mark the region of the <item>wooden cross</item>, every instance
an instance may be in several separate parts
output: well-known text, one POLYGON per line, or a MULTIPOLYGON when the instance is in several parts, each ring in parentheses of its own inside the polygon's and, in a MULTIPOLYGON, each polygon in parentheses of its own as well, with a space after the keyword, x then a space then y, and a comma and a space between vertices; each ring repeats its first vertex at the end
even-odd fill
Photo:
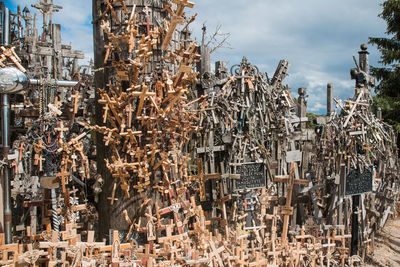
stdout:
POLYGON ((147 34, 149 37, 150 33, 150 26, 154 25, 151 23, 150 22, 150 14, 151 10, 148 6, 144 6, 146 7, 142 10, 146 17, 147 34))
POLYGON ((66 167, 67 167, 66 165, 68 164, 64 163, 65 164, 65 168, 61 168, 60 174, 59 172, 58 174, 57 172, 56 177, 59 177, 61 181, 62 187, 62 192, 65 193, 66 191, 66 184, 68 184, 68 180, 67 177, 71 174, 68 172, 66 172, 66 167))
POLYGON ((344 111, 345 111, 349 114, 348 115, 346 118, 345 122, 344 122, 343 126, 345 129, 347 125, 352 117, 353 114, 357 106, 360 102, 362 97, 363 97, 364 93, 364 90, 362 90, 358 96, 356 102, 355 102, 350 110, 351 111, 347 111, 345 108, 344 111))
MULTIPOLYGON (((26 69, 20 64, 21 60, 17 55, 14 50, 14 47, 10 48, 6 48, 3 46, 1 46, 1 49, 3 53, 3 57, 5 57, 4 56, 9 58, 17 67, 20 71, 25 73, 26 71, 26 69)), ((3 67, 5 66, 3 62, 5 60, 2 58, 1 62, 0 63, 2 66, 3 67)))
POLYGON ((139 98, 139 104, 138 104, 136 117, 138 117, 141 115, 145 99, 145 98, 152 97, 153 97, 157 94, 154 92, 148 92, 149 87, 147 85, 143 84, 142 86, 142 90, 141 92, 135 91, 131 92, 131 95, 140 97, 139 98))
POLYGON ((120 178, 121 182, 121 188, 125 193, 126 196, 129 200, 130 196, 129 189, 129 185, 126 181, 125 178, 129 178, 130 176, 130 174, 126 172, 123 172, 120 167, 118 170, 118 173, 111 175, 115 178, 120 178))
POLYGON ((208 254, 208 258, 211 259, 215 257, 219 266, 224 266, 222 259, 220 255, 225 249, 225 248, 226 247, 222 246, 217 249, 215 246, 215 245, 214 241, 210 240, 209 242, 210 248, 210 253, 208 254))
POLYGON ((54 128, 54 130, 61 132, 60 133, 60 141, 59 141, 61 145, 63 143, 64 135, 64 131, 68 131, 70 129, 66 127, 64 127, 62 119, 59 123, 59 127, 54 128))
POLYGON ((210 162, 210 172, 214 173, 215 171, 215 158, 214 153, 216 152, 225 151, 225 145, 217 146, 214 145, 214 131, 215 130, 211 129, 208 136, 208 145, 204 147, 197 148, 196 150, 197 154, 206 154, 209 156, 210 162))
POLYGON ((41 144, 43 143, 42 139, 39 139, 37 144, 35 143, 33 144, 35 153, 34 160, 34 165, 38 165, 39 163, 39 162, 41 155, 41 151, 46 147, 41 144))
POLYGON ((197 162, 198 172, 197 176, 192 176, 188 178, 191 180, 198 181, 200 190, 200 201, 204 201, 206 200, 205 185, 205 181, 212 179, 217 179, 221 177, 219 173, 204 174, 203 167, 203 163, 202 158, 197 158, 197 162))
POLYGON ((21 140, 20 144, 21 145, 17 148, 19 152, 18 153, 18 161, 21 161, 24 148, 24 144, 21 140))
POLYGON ((75 91, 75 94, 70 97, 74 98, 74 104, 73 113, 76 114, 78 110, 79 99, 82 97, 80 96, 78 91, 75 91))
POLYGON ((341 242, 341 246, 340 247, 336 247, 337 250, 340 251, 341 257, 340 255, 341 261, 341 266, 344 267, 345 265, 346 259, 349 257, 350 253, 350 248, 346 247, 346 239, 351 239, 351 234, 345 234, 345 227, 341 227, 340 229, 341 233, 340 235, 336 235, 336 231, 334 231, 332 236, 332 240, 341 242))
POLYGON ((66 240, 70 243, 68 244, 76 244, 77 240, 77 229, 73 227, 73 224, 71 223, 67 223, 65 226, 65 231, 61 232, 62 240, 66 240))
POLYGON ((40 154, 39 157, 38 162, 39 160, 39 171, 43 171, 43 161, 45 161, 45 158, 42 157, 42 154, 40 154))
POLYGON ((164 38, 162 45, 162 50, 167 50, 170 40, 171 42, 172 36, 173 34, 178 24, 179 24, 183 23, 183 19, 182 17, 184 13, 184 8, 187 7, 192 8, 194 7, 194 3, 192 3, 187 0, 173 0, 173 3, 177 4, 178 8, 177 9, 172 16, 172 20, 168 28, 168 32, 164 38))
POLYGON ((110 1, 108 0, 106 0, 107 5, 107 9, 111 11, 112 14, 118 23, 122 26, 122 24, 119 18, 112 5, 110 1))
POLYGON ((125 110, 128 115, 127 124, 128 128, 131 128, 132 124, 132 114, 133 110, 131 102, 129 105, 128 104, 125 110))
MULTIPOLYGON (((327 243, 322 245, 322 246, 327 248, 327 252, 325 256, 325 257, 327 260, 327 266, 330 266, 331 261, 333 254, 335 246, 336 248, 336 243, 331 243, 332 239, 332 237, 331 235, 332 229, 329 229, 327 234, 326 238, 328 242, 327 243), (332 249, 333 247, 333 250, 332 249)), ((333 231, 335 231, 334 229, 333 231)))
POLYGON ((103 106, 104 111, 103 118, 103 123, 106 123, 108 114, 109 106, 106 102, 104 108, 103 106))
POLYGON ((117 230, 115 230, 113 231, 112 248, 112 254, 111 252, 112 258, 112 262, 114 263, 119 262, 120 254, 121 245, 120 242, 119 238, 119 234, 117 230))
POLYGON ((112 193, 111 197, 106 198, 109 200, 111 200, 110 206, 111 204, 111 207, 114 203, 114 201, 118 201, 118 198, 115 198, 116 188, 116 184, 117 186, 116 182, 114 182, 113 187, 112 193))
POLYGON ((274 182, 282 182, 287 184, 286 201, 286 203, 284 207, 282 207, 282 213, 284 217, 283 227, 282 234, 282 246, 286 246, 287 242, 287 238, 289 222, 290 217, 293 213, 293 207, 291 206, 292 196, 294 184, 304 185, 308 185, 309 181, 305 179, 296 179, 294 178, 295 174, 296 163, 292 162, 291 164, 289 176, 275 176, 274 178, 274 182))
POLYGON ((55 114, 59 116, 62 115, 62 111, 59 110, 56 106, 51 103, 49 103, 48 106, 49 109, 55 114))

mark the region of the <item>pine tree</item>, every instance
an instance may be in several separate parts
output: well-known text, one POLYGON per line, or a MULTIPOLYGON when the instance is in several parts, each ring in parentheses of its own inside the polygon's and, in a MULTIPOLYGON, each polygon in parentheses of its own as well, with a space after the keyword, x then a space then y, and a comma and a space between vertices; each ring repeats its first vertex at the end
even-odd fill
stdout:
POLYGON ((379 61, 384 67, 371 67, 371 72, 377 79, 379 83, 375 89, 377 94, 375 97, 375 107, 381 107, 383 114, 385 120, 400 130, 400 0, 387 0, 382 5, 383 9, 379 16, 386 21, 387 25, 386 34, 389 36, 385 38, 370 37, 369 42, 374 45, 376 45, 381 54, 381 60, 379 61))

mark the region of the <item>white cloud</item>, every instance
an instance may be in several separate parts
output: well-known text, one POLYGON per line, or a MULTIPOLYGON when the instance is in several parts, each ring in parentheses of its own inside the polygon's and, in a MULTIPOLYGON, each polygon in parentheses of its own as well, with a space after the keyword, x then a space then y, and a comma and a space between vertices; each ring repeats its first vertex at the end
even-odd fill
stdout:
MULTIPOLYGON (((54 0, 53 3, 63 7, 61 10, 53 15, 53 23, 62 25, 62 40, 63 44, 71 44, 73 50, 82 50, 85 54, 85 58, 79 62, 82 64, 86 64, 93 56, 93 52, 92 27, 91 23, 92 17, 92 1, 86 0, 81 1, 61 0, 54 0)), ((20 8, 28 7, 31 13, 37 13, 37 24, 39 29, 39 33, 41 33, 42 20, 42 16, 36 8, 31 7, 31 5, 40 2, 36 0, 11 0, 14 4, 22 6, 20 8)))
MULTIPOLYGON (((192 25, 193 35, 197 40, 201 40, 201 29, 203 22, 206 22, 208 33, 212 33, 217 24, 222 24, 222 31, 231 33, 229 41, 233 49, 220 49, 212 55, 212 61, 226 60, 229 66, 240 63, 243 56, 247 57, 250 62, 258 66, 261 72, 266 72, 272 76, 280 59, 290 60, 291 66, 287 80, 295 96, 299 87, 307 87, 309 97, 308 101, 310 109, 324 112, 326 83, 330 82, 334 84, 336 96, 343 98, 351 97, 354 91, 353 87, 354 83, 350 80, 349 69, 355 67, 351 56, 356 55, 360 44, 368 41, 368 36, 385 36, 385 22, 377 17, 381 10, 380 3, 384 0, 374 1, 356 0, 348 1, 344 0, 332 1, 304 0, 300 1, 292 0, 275 1, 271 0, 255 0, 251 1, 239 0, 194 0, 195 8, 186 12, 191 13, 198 13, 196 20, 192 25)), ((72 43, 73 49, 82 50, 86 53, 86 61, 93 56, 91 13, 91 0, 76 1, 66 0, 54 0, 55 4, 63 6, 61 12, 54 15, 53 22, 63 24, 62 38, 64 43, 72 43)), ((369 47, 371 65, 376 65, 380 55, 374 47, 369 47)), ((29 6, 37 0, 10 0, 16 4, 29 6)))
MULTIPOLYGON (((368 42, 368 36, 384 36, 386 24, 377 16, 381 12, 380 1, 369 1, 359 0, 347 1, 343 0, 331 1, 304 0, 300 1, 290 0, 277 1, 267 0, 254 0, 250 2, 242 0, 222 0, 216 1, 208 0, 196 1, 196 5, 193 11, 198 13, 197 22, 193 24, 193 31, 198 40, 201 33, 202 22, 206 21, 210 34, 218 23, 222 24, 222 30, 231 34, 230 42, 234 50, 219 50, 213 56, 218 60, 228 59, 231 64, 238 64, 244 55, 262 71, 266 71, 272 76, 280 59, 287 59, 291 64, 287 81, 293 92, 297 96, 297 87, 307 87, 309 97, 308 101, 310 110, 324 113, 326 100, 325 88, 328 82, 334 83, 335 95, 344 98, 352 97, 354 92, 354 82, 350 80, 349 70, 354 67, 352 56, 357 56, 360 44, 368 42)), ((371 65, 376 65, 380 55, 374 47, 369 47, 371 65)))

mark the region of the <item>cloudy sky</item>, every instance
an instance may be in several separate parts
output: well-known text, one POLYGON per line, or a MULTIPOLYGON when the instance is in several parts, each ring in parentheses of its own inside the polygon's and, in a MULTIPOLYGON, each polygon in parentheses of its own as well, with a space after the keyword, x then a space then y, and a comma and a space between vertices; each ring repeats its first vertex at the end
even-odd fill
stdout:
MULTIPOLYGON (((334 96, 338 96, 343 99, 353 96, 353 91, 354 82, 350 80, 349 70, 354 67, 352 56, 357 56, 360 44, 367 42, 369 36, 385 36, 385 23, 382 19, 378 18, 383 0, 339 0, 335 1, 319 0, 254 0, 250 1, 240 0, 193 0, 195 4, 195 9, 187 11, 191 14, 198 13, 196 20, 192 25, 193 34, 200 42, 202 25, 206 22, 207 30, 211 35, 218 24, 222 25, 221 31, 230 33, 229 43, 233 49, 227 49, 221 48, 212 54, 212 61, 227 61, 229 66, 239 63, 244 55, 263 72, 267 72, 270 78, 273 75, 280 59, 287 59, 291 64, 288 77, 286 81, 292 89, 293 95, 297 97, 297 88, 306 86, 308 95, 308 111, 325 114, 326 110, 326 85, 329 81, 334 84, 334 96)), ((91 14, 91 0, 54 0, 54 3, 64 7, 61 14, 55 14, 53 21, 62 24, 63 28, 62 38, 64 43, 72 43, 73 48, 85 51, 87 60, 93 56, 91 14)), ((37 0, 5 0, 6 4, 13 12, 17 4, 30 7, 37 0)), ((369 46, 371 65, 378 66, 379 54, 375 47, 369 46)))

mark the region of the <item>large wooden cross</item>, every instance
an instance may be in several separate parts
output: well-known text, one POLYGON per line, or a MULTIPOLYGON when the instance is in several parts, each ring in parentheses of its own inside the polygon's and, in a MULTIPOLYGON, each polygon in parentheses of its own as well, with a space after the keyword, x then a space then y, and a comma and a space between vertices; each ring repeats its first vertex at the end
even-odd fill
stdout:
POLYGON ((145 99, 146 98, 157 96, 155 92, 148 92, 149 87, 147 85, 143 84, 142 87, 142 91, 133 91, 132 90, 131 95, 139 97, 139 103, 137 107, 137 112, 136 117, 138 117, 141 115, 145 99))
POLYGON ((210 172, 214 173, 215 171, 215 160, 214 153, 216 152, 225 151, 225 145, 218 146, 214 146, 214 131, 212 128, 209 133, 208 138, 207 146, 201 147, 196 149, 197 154, 208 154, 210 159, 210 172))
POLYGON ((293 190, 295 184, 304 185, 308 185, 309 181, 306 179, 295 179, 295 169, 297 164, 293 161, 291 164, 289 176, 275 176, 274 178, 274 182, 282 182, 287 184, 286 197, 286 202, 284 207, 282 207, 282 213, 284 217, 282 235, 281 240, 282 238, 282 246, 285 246, 287 243, 287 238, 289 222, 290 216, 293 215, 293 208, 291 205, 293 190))
POLYGON ((204 174, 203 167, 203 162, 201 158, 197 158, 197 162, 198 172, 197 176, 193 176, 189 177, 190 180, 199 182, 200 196, 200 201, 204 201, 206 200, 205 185, 205 181, 208 180, 213 179, 217 179, 221 177, 219 173, 204 174))

